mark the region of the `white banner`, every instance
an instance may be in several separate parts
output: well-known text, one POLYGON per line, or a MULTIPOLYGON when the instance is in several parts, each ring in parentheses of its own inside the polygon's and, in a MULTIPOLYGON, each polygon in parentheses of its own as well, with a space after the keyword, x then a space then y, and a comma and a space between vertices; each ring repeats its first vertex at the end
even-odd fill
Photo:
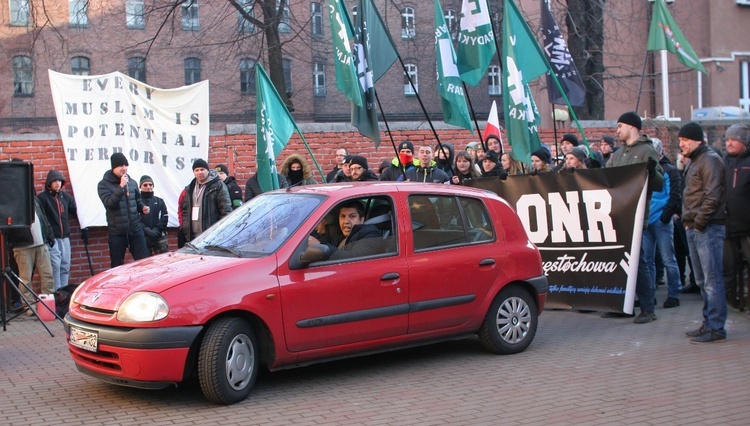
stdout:
POLYGON ((143 174, 151 176, 155 184, 155 195, 164 199, 169 213, 169 226, 178 226, 177 204, 180 193, 194 177, 191 168, 193 160, 200 158, 208 161, 209 139, 209 82, 205 81, 176 89, 160 89, 149 86, 118 72, 96 76, 82 76, 62 74, 49 70, 52 96, 76 203, 81 227, 106 226, 106 213, 97 191, 98 183, 110 168, 110 155, 116 152, 123 152, 129 161, 128 175, 137 182, 143 174))

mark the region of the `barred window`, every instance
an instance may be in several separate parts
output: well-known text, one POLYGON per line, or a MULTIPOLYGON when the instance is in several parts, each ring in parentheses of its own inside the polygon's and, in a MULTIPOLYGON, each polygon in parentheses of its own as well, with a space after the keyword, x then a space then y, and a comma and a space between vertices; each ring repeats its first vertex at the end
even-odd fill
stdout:
POLYGON ((33 74, 33 65, 31 57, 27 56, 16 56, 12 58, 13 74, 14 96, 20 97, 23 96, 33 96, 34 91, 33 74))
POLYGON ((145 28, 146 21, 145 12, 144 0, 126 0, 126 24, 127 28, 136 29, 141 29, 145 28))
POLYGON ((240 60, 240 92, 244 94, 256 94, 256 78, 255 61, 249 58, 245 58, 240 60))
POLYGON ((29 0, 10 0, 10 26, 28 26, 29 22, 29 0))
POLYGON ((147 82, 146 77, 146 72, 145 57, 132 57, 128 59, 128 74, 130 77, 142 82, 145 83, 147 82))
POLYGON ((91 71, 90 66, 90 62, 89 58, 81 56, 76 56, 71 59, 71 71, 73 75, 81 75, 86 76, 90 75, 91 71))
POLYGON ((69 0, 69 22, 71 27, 88 27, 89 23, 87 14, 88 10, 89 0, 69 0))
POLYGON ((415 12, 413 8, 409 7, 402 8, 402 39, 410 39, 415 37, 415 12))
POLYGON ((188 58, 184 60, 185 80, 185 85, 190 85, 201 81, 201 63, 200 59, 196 58, 188 58))
POLYGON ((182 4, 182 29, 188 31, 198 31, 200 28, 199 24, 198 5, 198 0, 189 0, 182 4))
POLYGON ((417 95, 418 87, 418 67, 414 64, 405 64, 404 81, 404 95, 411 96, 417 95), (409 78, 411 78, 411 82, 410 84, 409 78))
POLYGON ((502 94, 501 83, 501 73, 499 65, 490 65, 488 68, 488 72, 487 76, 488 80, 488 94, 491 96, 499 96, 502 94))
POLYGON ((325 64, 319 62, 315 62, 313 68, 314 96, 319 97, 326 97, 326 83, 325 68, 325 64))

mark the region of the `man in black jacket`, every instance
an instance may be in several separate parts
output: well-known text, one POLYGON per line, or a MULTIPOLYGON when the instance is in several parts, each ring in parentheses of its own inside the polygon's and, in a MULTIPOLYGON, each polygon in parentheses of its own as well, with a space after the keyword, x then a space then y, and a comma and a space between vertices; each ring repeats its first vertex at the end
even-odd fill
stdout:
POLYGON ((743 258, 750 265, 750 202, 750 133, 744 124, 736 124, 729 127, 725 134, 727 154, 724 158, 726 174, 726 207, 727 217, 723 256, 723 273, 728 303, 735 307, 739 306, 744 286, 741 279, 738 287, 737 270, 742 266, 743 258))
POLYGON ((369 169, 367 160, 365 157, 357 155, 352 155, 348 163, 351 174, 351 180, 354 182, 373 181, 377 181, 379 180, 378 176, 369 169))
POLYGON ((140 179, 140 183, 141 197, 144 204, 149 207, 149 214, 141 213, 141 221, 144 226, 144 232, 149 252, 151 255, 169 252, 166 230, 168 223, 168 213, 166 204, 162 198, 155 196, 153 179, 147 175, 143 175, 140 179))
MULTIPOLYGON (((340 260, 377 254, 382 252, 383 241, 381 237, 380 232, 376 226, 364 224, 365 216, 365 210, 363 204, 358 201, 355 200, 346 202, 339 207, 338 217, 340 230, 344 237, 338 246, 327 244, 333 253, 330 257, 331 260, 340 260)), ((319 240, 312 236, 307 240, 311 244, 320 244, 319 240)))
POLYGON ((227 166, 223 164, 216 165, 216 170, 218 174, 220 180, 226 185, 229 192, 230 198, 232 204, 232 208, 235 209, 242 205, 243 201, 243 197, 242 190, 236 182, 236 178, 233 176, 229 176, 229 170, 227 166))
POLYGON ((57 290, 68 285, 69 281, 71 258, 70 231, 69 219, 77 215, 77 208, 74 198, 62 189, 65 185, 66 181, 61 172, 56 170, 50 170, 47 176, 44 190, 38 194, 38 198, 46 217, 50 224, 54 234, 55 244, 50 249, 50 256, 54 280, 54 288, 57 290))
POLYGON ((117 152, 110 157, 111 169, 106 172, 98 185, 98 194, 105 208, 108 226, 108 241, 110 252, 111 268, 124 264, 125 249, 129 249, 134 261, 148 257, 148 252, 139 213, 149 214, 149 207, 143 204, 138 186, 135 181, 131 180, 127 172, 129 164, 124 154, 117 152))
POLYGON ((185 196, 180 207, 182 211, 182 218, 181 229, 188 242, 192 240, 232 211, 232 207, 228 189, 219 178, 216 170, 210 170, 206 161, 202 159, 196 159, 193 164, 193 172, 195 177, 186 188, 185 196))

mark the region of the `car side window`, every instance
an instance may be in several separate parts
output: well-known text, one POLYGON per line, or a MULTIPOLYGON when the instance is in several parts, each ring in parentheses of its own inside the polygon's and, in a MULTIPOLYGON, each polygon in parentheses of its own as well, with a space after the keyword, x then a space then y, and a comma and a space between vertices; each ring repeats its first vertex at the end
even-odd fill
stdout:
POLYGON ((464 197, 429 195, 411 195, 409 199, 409 206, 413 232, 414 250, 419 251, 459 245, 465 245, 494 239, 490 218, 482 202, 478 200, 464 197))

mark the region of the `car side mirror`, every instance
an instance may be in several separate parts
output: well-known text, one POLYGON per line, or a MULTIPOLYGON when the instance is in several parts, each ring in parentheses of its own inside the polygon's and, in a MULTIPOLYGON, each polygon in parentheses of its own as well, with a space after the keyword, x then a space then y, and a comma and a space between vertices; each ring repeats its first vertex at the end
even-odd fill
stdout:
POLYGON ((300 256, 300 260, 301 266, 305 267, 312 263, 328 260, 332 254, 330 247, 324 244, 311 244, 306 247, 304 251, 300 256))

